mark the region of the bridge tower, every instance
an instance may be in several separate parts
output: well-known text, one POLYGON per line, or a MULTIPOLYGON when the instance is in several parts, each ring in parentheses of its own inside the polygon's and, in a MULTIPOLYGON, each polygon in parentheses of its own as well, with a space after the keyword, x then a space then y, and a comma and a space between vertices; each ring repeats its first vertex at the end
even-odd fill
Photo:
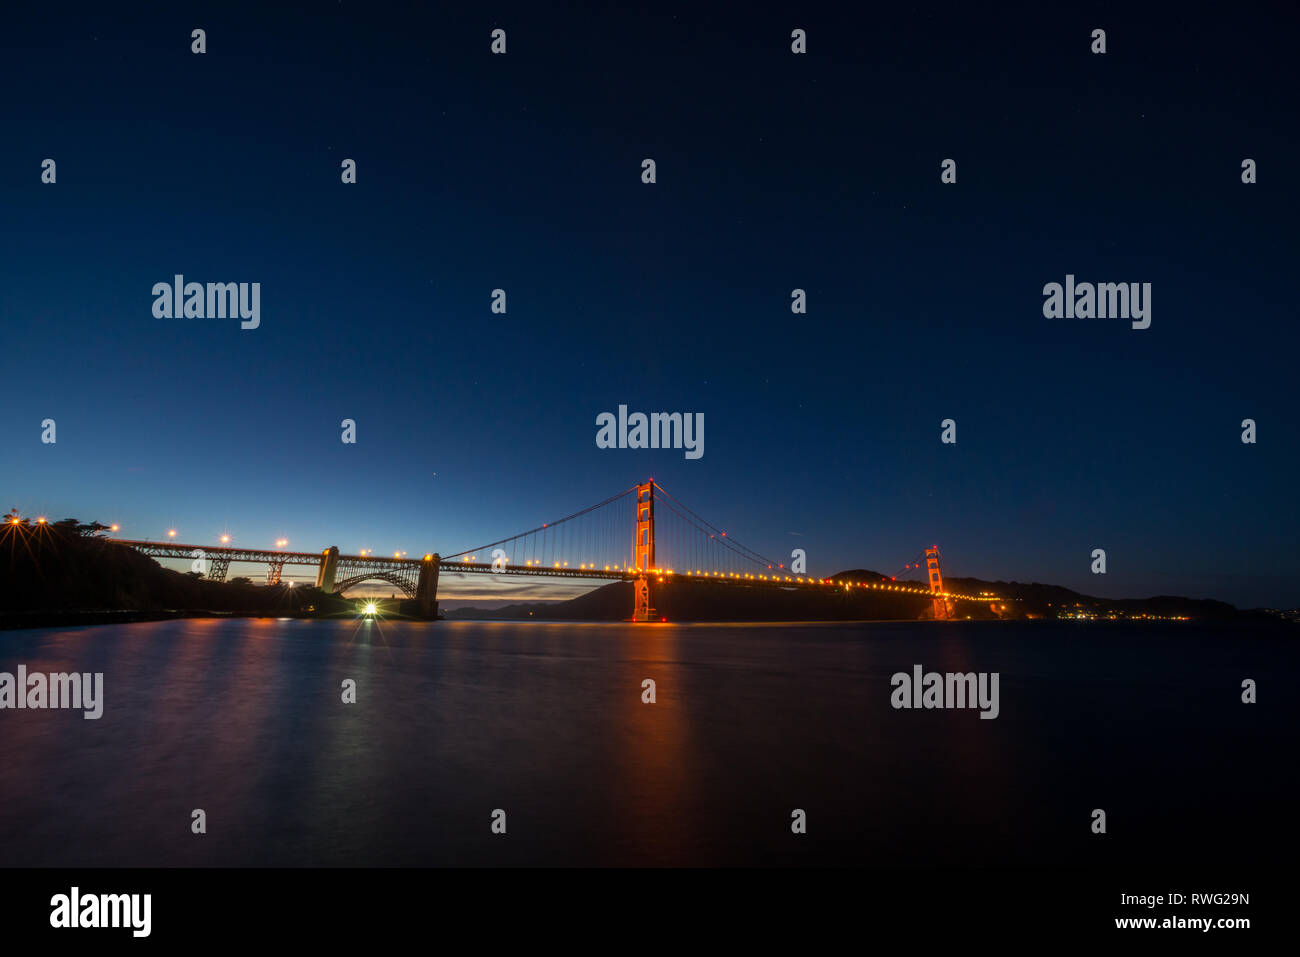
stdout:
POLYGON ((925 555, 929 578, 930 587, 935 596, 933 601, 935 620, 947 619, 948 615, 947 600, 939 596, 943 591, 943 586, 939 561, 939 551, 937 545, 925 548, 925 555))
POLYGON ((316 587, 324 592, 331 593, 335 591, 336 578, 339 550, 338 546, 331 546, 322 552, 322 558, 319 566, 316 587))
POLYGON ((634 583, 634 622, 648 622, 658 620, 654 604, 654 589, 651 576, 655 574, 655 557, 653 480, 637 486, 636 509, 635 567, 638 573, 634 583))
POLYGON ((437 602, 436 598, 440 561, 440 554, 434 553, 425 555, 421 563, 417 587, 417 598, 420 604, 421 615, 427 619, 437 619, 437 602))

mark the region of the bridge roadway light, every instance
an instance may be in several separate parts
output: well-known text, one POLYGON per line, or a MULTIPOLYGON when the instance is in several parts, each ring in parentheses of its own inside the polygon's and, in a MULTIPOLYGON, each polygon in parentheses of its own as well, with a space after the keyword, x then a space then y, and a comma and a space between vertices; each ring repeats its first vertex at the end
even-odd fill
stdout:
POLYGON ((231 537, 227 534, 223 534, 221 537, 221 543, 225 544, 229 543, 231 537))

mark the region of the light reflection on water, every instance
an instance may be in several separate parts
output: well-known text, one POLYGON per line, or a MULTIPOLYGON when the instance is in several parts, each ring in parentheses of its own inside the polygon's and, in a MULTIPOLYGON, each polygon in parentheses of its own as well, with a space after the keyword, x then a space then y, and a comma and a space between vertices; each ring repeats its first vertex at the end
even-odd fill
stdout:
POLYGON ((719 625, 253 620, 212 619, 0 633, 0 671, 103 671, 104 718, 89 722, 74 712, 0 711, 0 865, 862 864, 890 866, 1113 863, 1119 860, 1269 861, 1296 838, 1289 816, 1295 697, 1264 693, 1258 706, 1240 704, 1239 679, 1295 673, 1295 643, 1195 626, 965 623, 719 625), (978 712, 892 710, 890 675, 919 663, 928 670, 1000 672, 1001 717, 979 721, 978 712), (1104 847, 1087 829, 1092 807, 1106 807, 1113 831, 1104 847), (789 832, 793 808, 807 811, 808 834, 789 832), (507 835, 489 833, 494 808, 507 811, 507 835), (206 810, 208 834, 189 833, 194 808, 206 810), (643 679, 656 680, 657 703, 641 703, 643 679), (341 703, 343 680, 357 682, 357 704, 341 703))

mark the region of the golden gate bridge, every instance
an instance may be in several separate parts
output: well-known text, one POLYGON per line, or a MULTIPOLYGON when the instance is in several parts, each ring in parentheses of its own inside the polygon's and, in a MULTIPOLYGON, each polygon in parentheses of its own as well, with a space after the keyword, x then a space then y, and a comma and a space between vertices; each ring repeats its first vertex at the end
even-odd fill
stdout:
POLYGON ((937 618, 949 617, 953 601, 995 602, 996 596, 955 593, 943 588, 937 545, 924 549, 924 561, 929 577, 928 586, 888 579, 860 581, 802 575, 746 546, 693 512, 651 478, 565 517, 487 544, 442 555, 433 551, 419 558, 343 553, 334 545, 318 553, 117 539, 110 540, 156 558, 205 559, 208 579, 224 582, 231 562, 266 564, 268 585, 279 585, 285 565, 316 567, 316 588, 340 595, 364 581, 385 581, 401 589, 408 598, 417 599, 422 616, 436 619, 438 578, 446 572, 633 582, 634 589, 633 621, 658 621, 654 598, 659 588, 683 581, 715 582, 745 587, 893 592, 929 596, 937 618))

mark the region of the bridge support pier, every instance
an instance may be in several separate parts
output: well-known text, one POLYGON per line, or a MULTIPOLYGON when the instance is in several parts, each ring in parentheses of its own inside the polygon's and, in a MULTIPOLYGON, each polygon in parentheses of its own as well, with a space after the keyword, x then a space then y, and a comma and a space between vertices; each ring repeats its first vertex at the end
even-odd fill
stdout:
POLYGON ((331 593, 335 591, 335 587, 339 550, 338 546, 331 546, 323 552, 321 561, 319 566, 316 587, 324 592, 331 593))
POLYGON ((660 620, 655 608, 654 595, 654 587, 650 578, 644 575, 637 577, 634 581, 634 611, 633 622, 650 622, 660 620))
POLYGON ((231 560, 228 556, 218 555, 208 559, 207 571, 204 576, 210 581, 225 582, 231 560))
POLYGON ((436 553, 425 556, 421 563, 417 588, 417 597, 422 617, 435 620, 438 616, 438 609, 436 600, 440 561, 440 555, 436 553))
POLYGON ((283 571, 284 561, 271 562, 268 567, 267 578, 267 586, 275 586, 280 584, 283 571))

